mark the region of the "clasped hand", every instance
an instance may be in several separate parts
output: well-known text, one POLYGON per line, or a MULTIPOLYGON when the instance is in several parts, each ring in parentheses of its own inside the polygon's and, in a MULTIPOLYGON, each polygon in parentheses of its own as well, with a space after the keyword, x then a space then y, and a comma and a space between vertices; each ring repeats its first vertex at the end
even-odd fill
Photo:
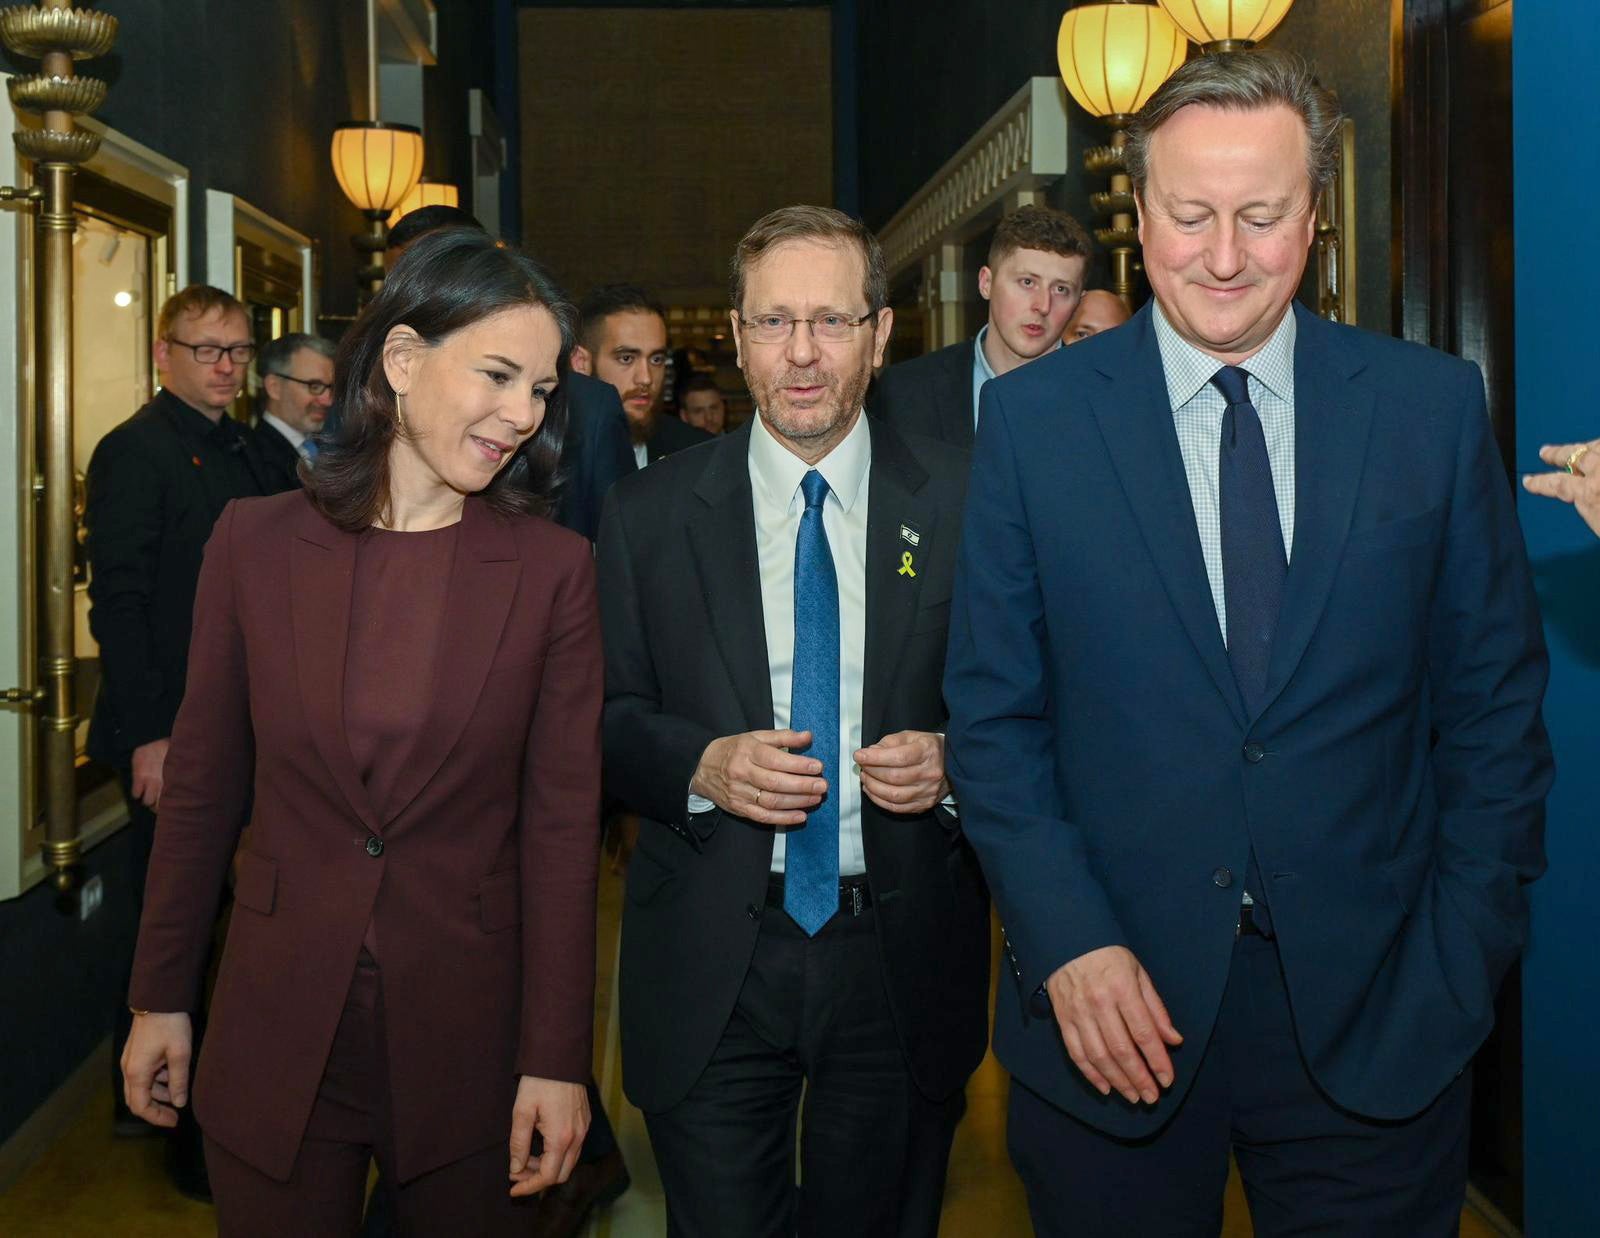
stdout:
MULTIPOLYGON (((790 750, 809 747, 812 733, 785 729, 756 731, 714 739, 705 750, 691 782, 690 792, 710 800, 727 813, 778 828, 803 826, 807 812, 819 803, 828 790, 821 761, 790 750)), ((950 792, 944 773, 944 737, 933 733, 901 730, 853 753, 866 797, 881 808, 895 813, 914 814, 928 811, 950 792)))

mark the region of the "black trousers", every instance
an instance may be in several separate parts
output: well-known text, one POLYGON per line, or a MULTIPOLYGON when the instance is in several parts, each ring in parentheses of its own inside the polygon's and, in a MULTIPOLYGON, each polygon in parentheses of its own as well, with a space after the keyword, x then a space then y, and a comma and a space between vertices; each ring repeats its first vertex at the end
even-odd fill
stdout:
POLYGON ((1169 1125, 1147 1140, 1121 1141, 1079 1122, 1013 1080, 1010 1099, 1008 1140, 1039 1238, 1210 1238, 1219 1233, 1230 1149, 1239 1166, 1257 1238, 1322 1235, 1332 1238, 1455 1238, 1465 1194, 1471 1076, 1463 1074, 1423 1114, 1404 1122, 1377 1122, 1342 1111, 1319 1091, 1305 1068, 1296 1040, 1276 947, 1269 939, 1246 935, 1237 942, 1221 1012, 1191 1090, 1169 1125))
POLYGON ((908 1073, 885 990, 872 909, 837 915, 810 939, 769 897, 752 961, 732 1017, 707 1068, 683 1102, 645 1118, 666 1196, 669 1235, 678 1238, 874 1238, 936 1234, 939 1205, 961 1094, 933 1103, 919 1092, 908 1073), (796 1124, 800 1127, 800 1186, 795 1188, 796 1124))

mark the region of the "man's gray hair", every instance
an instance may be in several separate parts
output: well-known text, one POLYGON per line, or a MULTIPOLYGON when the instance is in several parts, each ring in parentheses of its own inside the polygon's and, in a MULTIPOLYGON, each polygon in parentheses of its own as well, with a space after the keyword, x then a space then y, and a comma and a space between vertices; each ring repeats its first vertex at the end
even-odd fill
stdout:
POLYGON ((331 360, 336 356, 337 347, 333 342, 319 336, 305 333, 291 332, 273 340, 262 349, 258 359, 258 373, 264 379, 268 374, 285 375, 296 353, 303 349, 308 349, 331 360))
POLYGON ((1156 131, 1184 107, 1196 105, 1234 111, 1248 111, 1283 105, 1297 114, 1304 123, 1308 138, 1307 163, 1314 201, 1333 179, 1341 141, 1342 114, 1336 96, 1318 83, 1304 59, 1268 48, 1206 54, 1181 65, 1151 97, 1128 127, 1123 159, 1135 192, 1142 195, 1148 179, 1150 141, 1156 131))

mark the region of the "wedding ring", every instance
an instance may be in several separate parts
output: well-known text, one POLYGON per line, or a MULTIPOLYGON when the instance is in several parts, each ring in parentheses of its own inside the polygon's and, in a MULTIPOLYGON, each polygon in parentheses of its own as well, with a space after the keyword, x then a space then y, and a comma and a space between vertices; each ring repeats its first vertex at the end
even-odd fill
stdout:
POLYGON ((1570 474, 1575 474, 1578 461, 1590 450, 1590 445, 1586 443, 1578 446, 1568 457, 1565 464, 1566 471, 1570 474))
POLYGON ((755 803, 757 807, 761 807, 761 799, 762 793, 761 789, 757 789, 755 796, 755 803))

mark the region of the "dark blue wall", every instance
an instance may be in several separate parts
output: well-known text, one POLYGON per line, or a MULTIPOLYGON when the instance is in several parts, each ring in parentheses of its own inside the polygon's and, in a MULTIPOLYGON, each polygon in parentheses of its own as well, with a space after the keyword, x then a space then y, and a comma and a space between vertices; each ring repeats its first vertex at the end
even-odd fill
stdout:
MULTIPOLYGON (((1600 1020, 1600 629, 1600 544, 1569 507, 1524 495, 1519 504, 1545 614, 1553 669, 1545 713, 1558 761, 1558 778, 1549 803, 1549 873, 1534 887, 1532 940, 1524 965, 1526 1232, 1533 1238, 1600 1234, 1600 1198, 1592 1174, 1600 1159, 1600 1055, 1595 1048, 1600 1020)), ((1538 445, 1600 436, 1600 371, 1594 367, 1595 289, 1600 286, 1600 252, 1588 237, 1600 191, 1600 148, 1590 132, 1600 109, 1600 15, 1588 0, 1517 3, 1513 47, 1513 89, 1517 345, 1517 452, 1520 471, 1539 470, 1538 445)))

